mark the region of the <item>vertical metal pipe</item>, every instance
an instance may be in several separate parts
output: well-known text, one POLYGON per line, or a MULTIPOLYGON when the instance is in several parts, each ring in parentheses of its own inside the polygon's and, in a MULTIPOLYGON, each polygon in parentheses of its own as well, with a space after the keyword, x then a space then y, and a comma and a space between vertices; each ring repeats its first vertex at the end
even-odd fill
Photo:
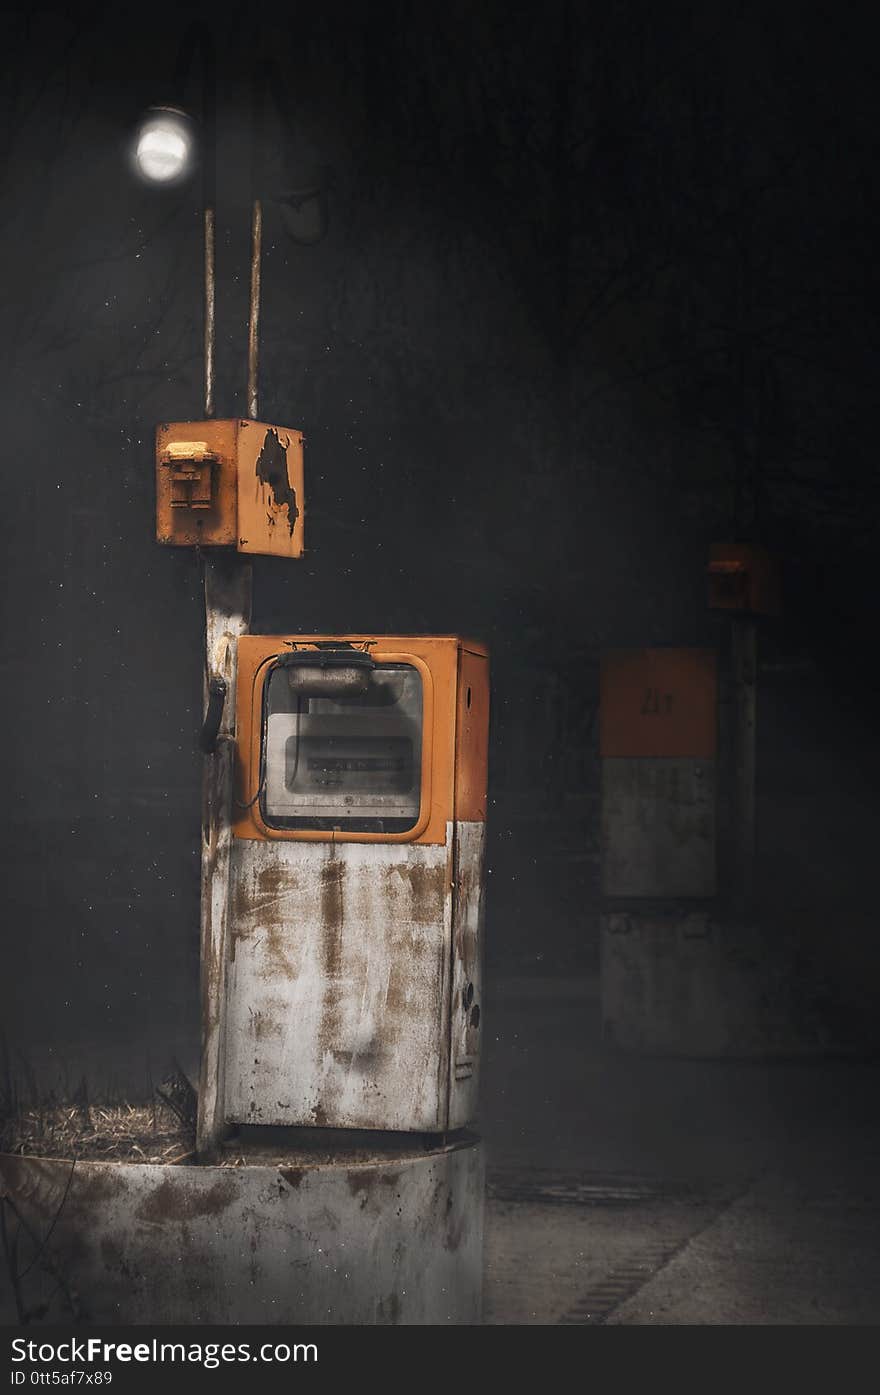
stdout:
POLYGON ((261 61, 262 56, 258 5, 254 7, 251 29, 254 61, 251 71, 251 184, 252 218, 250 298, 248 352, 247 413, 253 421, 259 416, 259 325, 261 302, 262 204, 264 99, 265 62, 261 61))
POLYGON ((204 411, 206 417, 213 417, 214 411, 215 310, 215 209, 207 206, 204 209, 204 411))
POLYGON ((231 831, 234 772, 236 689, 238 661, 237 638, 249 631, 251 613, 252 567, 234 552, 230 556, 205 557, 204 581, 205 613, 205 700, 212 678, 223 678, 227 689, 215 753, 204 759, 203 790, 200 927, 201 953, 201 1058, 197 1129, 197 1155, 201 1161, 210 1161, 226 1130, 224 1102, 224 1010, 229 949, 231 831))
POLYGON ((261 277, 262 207, 260 199, 255 199, 253 203, 249 330, 248 337, 248 388, 247 392, 248 414, 251 419, 257 419, 258 415, 259 324, 261 277))
POLYGON ((741 913, 748 913, 752 908, 755 886, 756 821, 755 810, 757 631, 754 616, 738 615, 732 618, 731 639, 734 760, 734 877, 733 894, 734 904, 741 913))
POLYGON ((217 147, 216 130, 217 93, 216 88, 216 55, 213 34, 206 25, 194 20, 186 31, 177 58, 172 84, 175 104, 185 106, 185 88, 195 55, 199 54, 202 65, 202 215, 204 238, 204 407, 206 416, 213 416, 215 389, 215 227, 217 147))
POLYGON ((202 109, 204 149, 202 164, 202 191, 204 234, 204 360, 205 416, 212 417, 215 409, 215 307, 216 285, 215 262, 215 223, 217 156, 217 105, 216 56, 213 36, 206 26, 200 24, 194 34, 201 51, 203 68, 202 109))

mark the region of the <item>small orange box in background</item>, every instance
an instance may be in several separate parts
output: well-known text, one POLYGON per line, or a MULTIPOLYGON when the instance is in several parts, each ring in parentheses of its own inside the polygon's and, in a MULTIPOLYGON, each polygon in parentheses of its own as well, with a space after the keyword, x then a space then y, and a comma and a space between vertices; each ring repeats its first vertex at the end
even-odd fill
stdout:
POLYGON ((602 655, 600 678, 600 753, 602 757, 686 757, 711 759, 717 749, 717 656, 714 650, 691 648, 642 648, 609 651, 602 655))
POLYGON ((764 547, 749 543, 717 543, 711 545, 708 567, 710 608, 766 615, 778 615, 781 609, 779 579, 774 560, 764 547))
POLYGON ((296 558, 302 555, 304 523, 303 436, 301 431, 248 420, 234 419, 160 424, 156 436, 157 541, 170 546, 234 547, 240 553, 296 558))

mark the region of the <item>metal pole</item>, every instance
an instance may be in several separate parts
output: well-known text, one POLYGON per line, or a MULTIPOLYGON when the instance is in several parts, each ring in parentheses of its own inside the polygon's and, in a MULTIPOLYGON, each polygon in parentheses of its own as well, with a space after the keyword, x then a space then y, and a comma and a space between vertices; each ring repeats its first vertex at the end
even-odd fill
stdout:
POLYGON ((175 103, 184 104, 185 87, 196 52, 200 55, 202 67, 202 214, 204 241, 204 413, 208 418, 214 415, 215 359, 215 251, 216 155, 216 56, 212 32, 202 24, 194 21, 187 30, 178 55, 172 85, 175 103))
POLYGON ((215 241, 216 174, 217 162, 216 109, 216 58, 212 36, 206 28, 200 26, 199 35, 203 64, 203 123, 205 148, 203 160, 204 277, 204 396, 205 416, 210 417, 214 415, 215 359, 215 298, 216 294, 215 241))
POLYGON ((199 1161, 211 1160, 226 1131, 224 1104, 224 1013, 229 933, 233 787, 234 783, 236 686, 238 662, 237 639, 250 631, 252 568, 233 553, 231 557, 217 556, 205 557, 205 695, 213 678, 223 679, 227 691, 214 753, 204 758, 203 791, 200 926, 201 958, 201 1057, 196 1146, 199 1161))
POLYGON ((205 206, 204 211, 204 368, 205 375, 204 388, 204 415, 211 418, 214 414, 214 366, 215 342, 215 208, 205 206))
POLYGON ((261 61, 258 13, 251 27, 251 37, 255 59, 251 72, 251 188, 252 210, 250 298, 248 340, 247 413, 255 421, 259 414, 259 323, 261 303, 262 196, 265 62, 261 61))
MULTIPOLYGON (((238 636, 247 633, 250 625, 252 566, 233 557, 209 556, 204 559, 205 615, 205 663, 204 700, 207 706, 212 680, 223 680, 225 699, 214 753, 205 758, 203 773, 200 927, 201 955, 201 1028, 202 1042, 196 1142, 197 1156, 203 1161, 213 1156, 225 1132, 223 1015, 218 1005, 224 1001, 228 945, 232 808, 234 768, 235 703, 238 636)), ((189 41, 192 52, 198 46, 202 60, 203 173, 202 184, 204 247, 204 416, 215 415, 217 108, 216 55, 212 34, 205 25, 194 26, 189 41)))
POLYGON ((260 308, 262 221, 262 205, 260 199, 256 198, 253 203, 252 230, 249 331, 248 336, 248 369, 247 408, 249 417, 255 421, 258 417, 259 320, 260 308))
POLYGON ((736 908, 746 914, 752 907, 754 891, 755 839, 755 806, 757 627, 753 616, 735 616, 732 620, 731 638, 734 762, 734 820, 733 839, 735 848, 733 897, 736 908))

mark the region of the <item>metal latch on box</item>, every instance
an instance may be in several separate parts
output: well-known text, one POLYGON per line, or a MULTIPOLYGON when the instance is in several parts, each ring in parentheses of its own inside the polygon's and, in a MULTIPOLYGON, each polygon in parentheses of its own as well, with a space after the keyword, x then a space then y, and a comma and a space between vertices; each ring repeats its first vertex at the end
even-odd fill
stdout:
POLYGON ((173 508, 209 509, 212 504, 212 485, 213 467, 218 458, 203 441, 174 441, 167 445, 163 454, 163 462, 171 470, 171 490, 170 503, 173 508))

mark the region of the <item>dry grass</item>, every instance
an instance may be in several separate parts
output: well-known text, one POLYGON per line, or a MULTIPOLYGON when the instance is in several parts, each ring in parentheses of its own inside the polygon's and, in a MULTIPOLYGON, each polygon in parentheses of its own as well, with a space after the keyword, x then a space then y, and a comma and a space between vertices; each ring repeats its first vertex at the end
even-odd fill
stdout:
POLYGON ((131 1104, 91 1105, 86 1112, 78 1104, 62 1103, 20 1108, 14 1117, 5 1119, 0 1137, 0 1151, 45 1157, 169 1164, 179 1161, 193 1150, 194 1142, 191 1132, 183 1127, 172 1111, 162 1104, 136 1106, 131 1104))
POLYGON ((54 1090, 41 1087, 27 1061, 19 1054, 17 1068, 13 1072, 9 1056, 0 1043, 0 1152, 55 1158, 169 1164, 181 1161, 195 1150, 194 1126, 195 1094, 176 1062, 169 1077, 158 1087, 150 1086, 150 1099, 134 1104, 113 1090, 93 1100, 84 1077, 73 1091, 66 1082, 54 1090))

